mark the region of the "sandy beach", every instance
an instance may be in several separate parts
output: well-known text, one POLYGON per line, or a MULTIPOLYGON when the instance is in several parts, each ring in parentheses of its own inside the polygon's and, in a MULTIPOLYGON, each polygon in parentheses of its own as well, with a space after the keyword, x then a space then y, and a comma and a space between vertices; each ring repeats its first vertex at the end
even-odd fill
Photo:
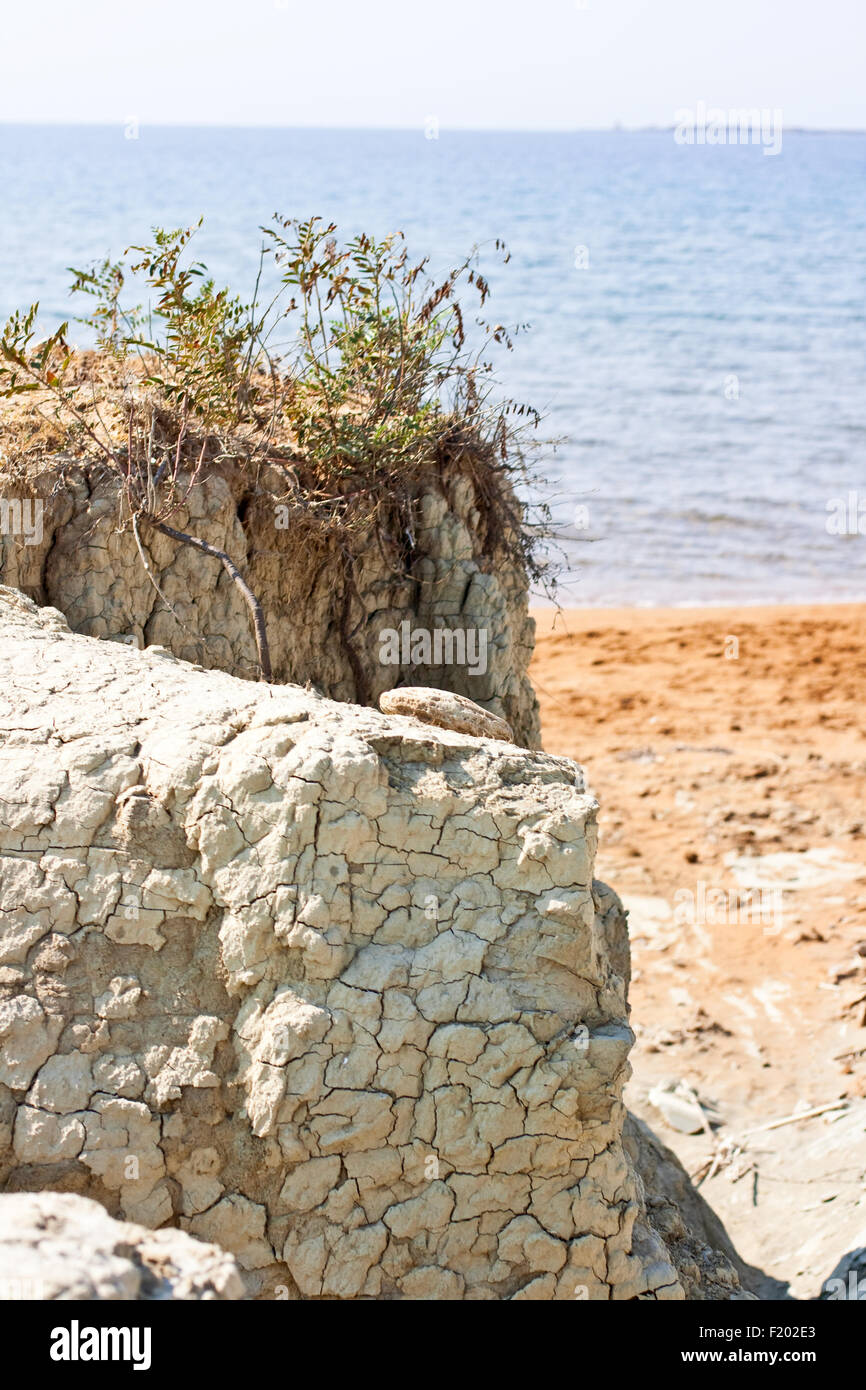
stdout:
POLYGON ((745 1258, 790 1281, 797 1297, 814 1296, 838 1253, 866 1241, 862 1134, 866 1125, 866 737, 866 604, 732 609, 536 611, 538 642, 531 674, 541 701, 544 747, 581 761, 601 806, 597 874, 616 888, 629 908, 633 956, 632 1017, 637 1037, 628 1102, 649 1120, 702 1186, 745 1258), (677 1133, 647 1098, 652 1087, 680 1079, 692 1084, 717 1115, 714 1137, 677 1133), (780 1118, 838 1102, 841 1108, 757 1134, 753 1131, 780 1118))

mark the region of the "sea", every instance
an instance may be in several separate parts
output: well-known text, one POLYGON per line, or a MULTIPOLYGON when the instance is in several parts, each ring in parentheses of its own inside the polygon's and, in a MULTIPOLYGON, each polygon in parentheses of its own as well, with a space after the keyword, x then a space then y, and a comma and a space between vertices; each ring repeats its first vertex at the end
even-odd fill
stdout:
POLYGON ((491 287, 490 315, 519 333, 495 364, 503 395, 532 404, 543 416, 527 499, 534 521, 549 506, 556 540, 544 553, 564 606, 705 605, 862 600, 866 593, 866 133, 782 132, 779 150, 758 143, 680 144, 671 130, 528 133, 450 131, 431 122, 415 131, 149 127, 0 125, 0 315, 37 301, 46 331, 74 313, 69 270, 148 239, 151 226, 186 226, 205 217, 194 247, 218 280, 247 295, 255 279, 263 223, 274 213, 335 221, 341 235, 405 233, 412 253, 444 272, 476 245, 491 287), (497 238, 511 250, 507 265, 495 251, 497 238))

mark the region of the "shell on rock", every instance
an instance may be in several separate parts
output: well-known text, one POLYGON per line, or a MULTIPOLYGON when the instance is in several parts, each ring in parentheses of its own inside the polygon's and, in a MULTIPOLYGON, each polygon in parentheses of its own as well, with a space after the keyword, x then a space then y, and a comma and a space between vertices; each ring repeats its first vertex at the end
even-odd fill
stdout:
POLYGON ((384 692, 379 699, 379 706, 383 713, 409 716, 445 729, 473 736, 514 742, 514 734, 507 721, 489 712, 467 697, 449 691, 425 687, 403 687, 384 692))

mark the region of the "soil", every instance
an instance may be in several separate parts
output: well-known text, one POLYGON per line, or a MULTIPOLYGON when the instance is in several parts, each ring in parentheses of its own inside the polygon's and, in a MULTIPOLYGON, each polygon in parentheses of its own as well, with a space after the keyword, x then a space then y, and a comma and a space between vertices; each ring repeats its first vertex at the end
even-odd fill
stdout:
POLYGON ((597 875, 616 889, 628 908, 633 959, 632 1022, 637 1038, 626 1100, 676 1152, 718 1213, 743 1258, 778 1281, 774 1295, 813 1299, 842 1256, 866 1239, 866 604, 731 609, 536 611, 538 645, 530 673, 541 703, 544 748, 582 762, 601 805, 597 875), (689 1135, 672 1128, 649 1093, 679 1081, 696 1092, 707 1127, 689 1135), (825 1113, 767 1129, 777 1119, 827 1106, 825 1113))

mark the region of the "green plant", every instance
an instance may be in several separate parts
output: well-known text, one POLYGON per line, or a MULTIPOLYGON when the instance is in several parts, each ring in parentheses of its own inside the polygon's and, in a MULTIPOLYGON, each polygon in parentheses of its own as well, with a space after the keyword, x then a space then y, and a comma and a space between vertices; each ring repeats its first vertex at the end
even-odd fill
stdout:
POLYGON ((506 328, 481 317, 490 291, 475 252, 438 281, 429 276, 426 261, 411 262, 401 233, 381 241, 362 234, 340 246, 333 223, 275 217, 264 233, 255 288, 248 302, 215 285, 204 264, 188 257, 195 228, 153 231, 153 244, 131 247, 119 261, 103 260, 88 270, 73 270, 72 293, 90 298, 92 307, 78 319, 95 339, 99 352, 90 364, 70 346, 68 322, 41 343, 36 337, 37 306, 10 318, 0 336, 0 397, 38 392, 38 410, 84 438, 119 479, 122 525, 131 526, 145 564, 139 530, 147 525, 220 559, 252 609, 262 675, 271 672, 262 609, 229 557, 169 523, 195 487, 219 461, 230 459, 249 469, 264 461, 283 469, 295 523, 335 542, 345 561, 343 633, 351 651, 348 609, 353 597, 354 533, 375 529, 380 543, 403 555, 413 546, 411 505, 420 479, 456 467, 470 468, 486 516, 491 546, 503 547, 537 576, 536 531, 527 527, 508 477, 526 473, 526 446, 539 418, 529 407, 498 399, 490 349, 513 346, 506 328), (110 363, 120 418, 107 419, 96 363, 110 363), (469 325, 460 295, 473 293, 479 310, 469 325), (131 285, 148 301, 147 311, 124 300, 131 285))
POLYGON ((437 284, 425 277, 426 262, 411 263, 401 234, 378 242, 363 234, 341 248, 334 238, 335 227, 314 218, 306 222, 276 220, 265 232, 282 272, 282 284, 293 292, 290 309, 299 308, 299 351, 290 376, 294 386, 289 405, 300 448, 305 457, 322 461, 331 473, 374 472, 411 465, 411 454, 440 438, 444 417, 459 418, 464 425, 481 423, 482 400, 479 379, 490 372, 481 355, 491 340, 504 341, 505 329, 482 324, 482 340, 472 353, 467 352, 464 315, 456 293, 462 282, 474 288, 483 307, 490 288, 470 257, 437 284))

